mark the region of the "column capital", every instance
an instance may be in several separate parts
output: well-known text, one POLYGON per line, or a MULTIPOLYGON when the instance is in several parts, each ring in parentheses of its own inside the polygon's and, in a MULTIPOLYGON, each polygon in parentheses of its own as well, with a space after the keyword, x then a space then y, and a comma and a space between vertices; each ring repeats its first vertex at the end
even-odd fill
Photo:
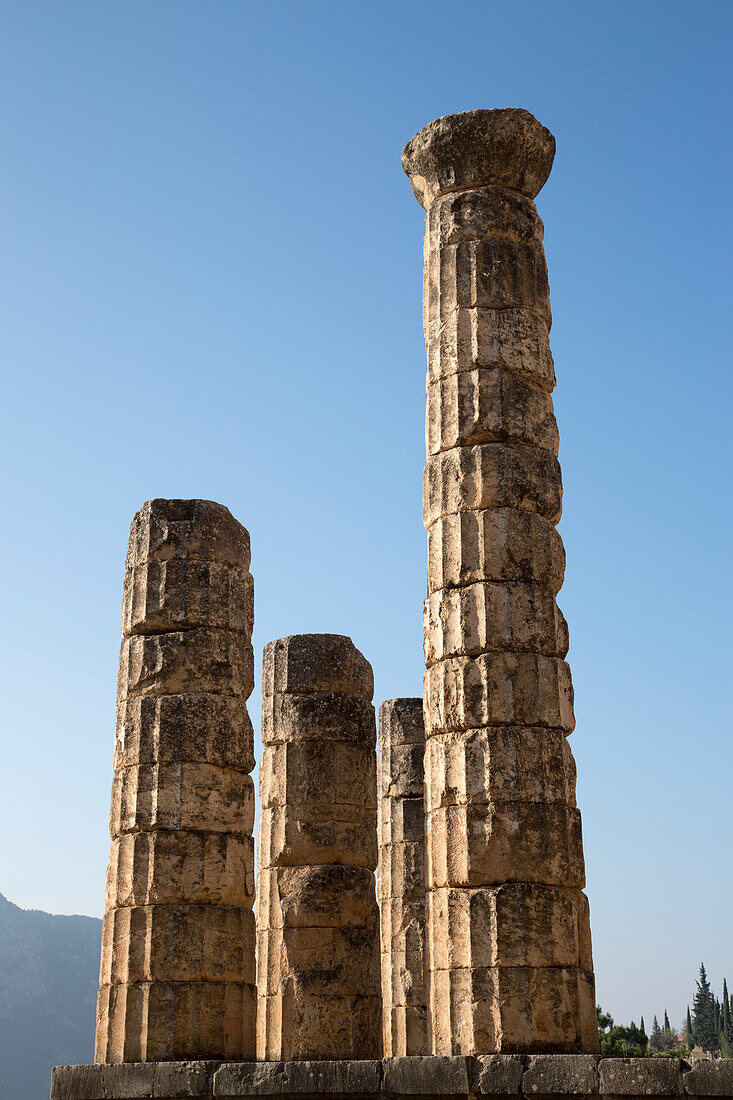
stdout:
POLYGON ((402 167, 409 177, 416 197, 426 210, 438 196, 451 192, 493 185, 513 189, 533 199, 539 192, 549 176, 555 153, 555 138, 529 111, 519 108, 478 109, 441 117, 426 126, 407 143, 402 154, 402 167))

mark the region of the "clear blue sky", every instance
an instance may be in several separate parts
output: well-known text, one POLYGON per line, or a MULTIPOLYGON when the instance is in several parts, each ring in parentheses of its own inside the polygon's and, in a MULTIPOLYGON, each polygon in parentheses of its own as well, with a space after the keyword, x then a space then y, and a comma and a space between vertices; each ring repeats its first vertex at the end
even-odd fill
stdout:
POLYGON ((728 2, 271 2, 162 0, 124 3, 4 2, 0 51, 3 419, 1 891, 21 906, 93 914, 102 913, 123 559, 130 518, 146 498, 205 497, 224 502, 251 532, 256 593, 256 647, 287 633, 321 631, 349 633, 375 666, 377 700, 422 691, 421 617, 426 558, 421 512, 425 364, 421 322, 422 213, 399 166, 403 143, 437 115, 480 106, 526 106, 556 134, 558 151, 552 176, 539 198, 551 279, 568 571, 560 602, 570 623, 578 725, 571 742, 578 762, 599 1001, 622 1020, 665 1010, 679 1023, 702 957, 715 984, 733 976, 731 821, 731 673, 730 48, 733 8, 728 2))

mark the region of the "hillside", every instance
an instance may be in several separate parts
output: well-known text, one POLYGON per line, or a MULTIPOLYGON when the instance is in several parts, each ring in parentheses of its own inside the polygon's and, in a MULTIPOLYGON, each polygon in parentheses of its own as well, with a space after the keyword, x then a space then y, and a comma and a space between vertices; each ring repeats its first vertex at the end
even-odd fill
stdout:
POLYGON ((91 1062, 93 1055, 93 1038, 101 936, 101 920, 84 916, 57 916, 34 910, 23 910, 0 895, 0 1096, 9 1100, 47 1100, 52 1065, 91 1062))

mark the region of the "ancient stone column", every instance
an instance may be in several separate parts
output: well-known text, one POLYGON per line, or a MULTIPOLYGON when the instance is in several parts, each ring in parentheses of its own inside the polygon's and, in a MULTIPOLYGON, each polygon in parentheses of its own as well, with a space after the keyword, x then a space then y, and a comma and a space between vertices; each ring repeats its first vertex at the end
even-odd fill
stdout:
POLYGON ((385 1057, 419 1056, 428 1054, 426 951, 424 763, 425 740, 422 698, 400 698, 383 702, 379 709, 378 804, 379 860, 377 878, 381 933, 383 1040, 385 1057))
POLYGON ((298 635, 269 643, 263 652, 262 758, 260 768, 261 813, 258 842, 257 933, 257 1057, 262 1060, 365 1059, 381 1057, 381 1010, 379 957, 379 918, 373 879, 377 859, 375 730, 372 668, 348 637, 337 635, 298 635))
POLYGON ((157 500, 147 502, 132 522, 126 566, 110 828, 112 841, 108 872, 97 1016, 95 1060, 104 1063, 213 1058, 242 1059, 254 1056, 255 1000, 254 856, 253 733, 245 702, 253 687, 253 593, 249 535, 224 506, 205 500, 157 500))
POLYGON ((533 201, 549 175, 556 147, 552 135, 524 110, 476 110, 435 120, 412 139, 403 152, 403 165, 426 212, 424 318, 428 363, 424 516, 429 548, 429 582, 425 613, 425 678, 428 904, 432 1052, 439 1055, 537 1051, 577 1052, 597 1050, 593 970, 580 821, 575 802, 575 767, 566 739, 574 724, 567 627, 554 599, 563 581, 564 551, 557 530, 562 494, 557 431, 551 395, 555 380, 549 344, 550 311, 542 226, 533 201))

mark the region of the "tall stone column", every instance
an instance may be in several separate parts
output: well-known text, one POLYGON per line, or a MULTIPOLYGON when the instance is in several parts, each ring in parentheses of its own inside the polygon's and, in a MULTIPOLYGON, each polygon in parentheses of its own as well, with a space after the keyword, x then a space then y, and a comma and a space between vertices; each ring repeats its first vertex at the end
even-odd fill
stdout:
POLYGON ((381 1057, 381 1011, 379 957, 379 918, 373 879, 377 858, 375 729, 372 668, 348 637, 336 635, 297 635, 267 644, 263 657, 262 758, 260 768, 261 813, 258 842, 257 937, 257 1058, 269 1061, 313 1059, 365 1059, 381 1057))
POLYGON ((380 910, 384 1057, 428 1055, 425 869, 424 748, 423 698, 401 698, 384 701, 379 709, 378 806, 379 858, 377 880, 380 910))
POLYGON ((147 502, 132 522, 126 566, 110 828, 112 841, 108 872, 97 1015, 95 1061, 104 1063, 213 1058, 242 1059, 254 1056, 255 1002, 254 854, 253 733, 245 702, 253 687, 253 593, 249 535, 224 506, 205 500, 157 500, 147 502))
POLYGON ((550 311, 542 226, 533 201, 549 175, 555 151, 554 137, 525 110, 476 110, 435 120, 406 145, 402 163, 426 212, 424 318, 428 363, 424 516, 429 548, 429 582, 425 613, 425 706, 431 1041, 434 1055, 537 1051, 575 1052, 597 1050, 593 970, 580 821, 575 802, 575 767, 566 739, 574 724, 566 622, 554 601, 565 572, 563 545, 557 532, 562 494, 557 431, 551 395, 555 379, 549 344, 550 311))

